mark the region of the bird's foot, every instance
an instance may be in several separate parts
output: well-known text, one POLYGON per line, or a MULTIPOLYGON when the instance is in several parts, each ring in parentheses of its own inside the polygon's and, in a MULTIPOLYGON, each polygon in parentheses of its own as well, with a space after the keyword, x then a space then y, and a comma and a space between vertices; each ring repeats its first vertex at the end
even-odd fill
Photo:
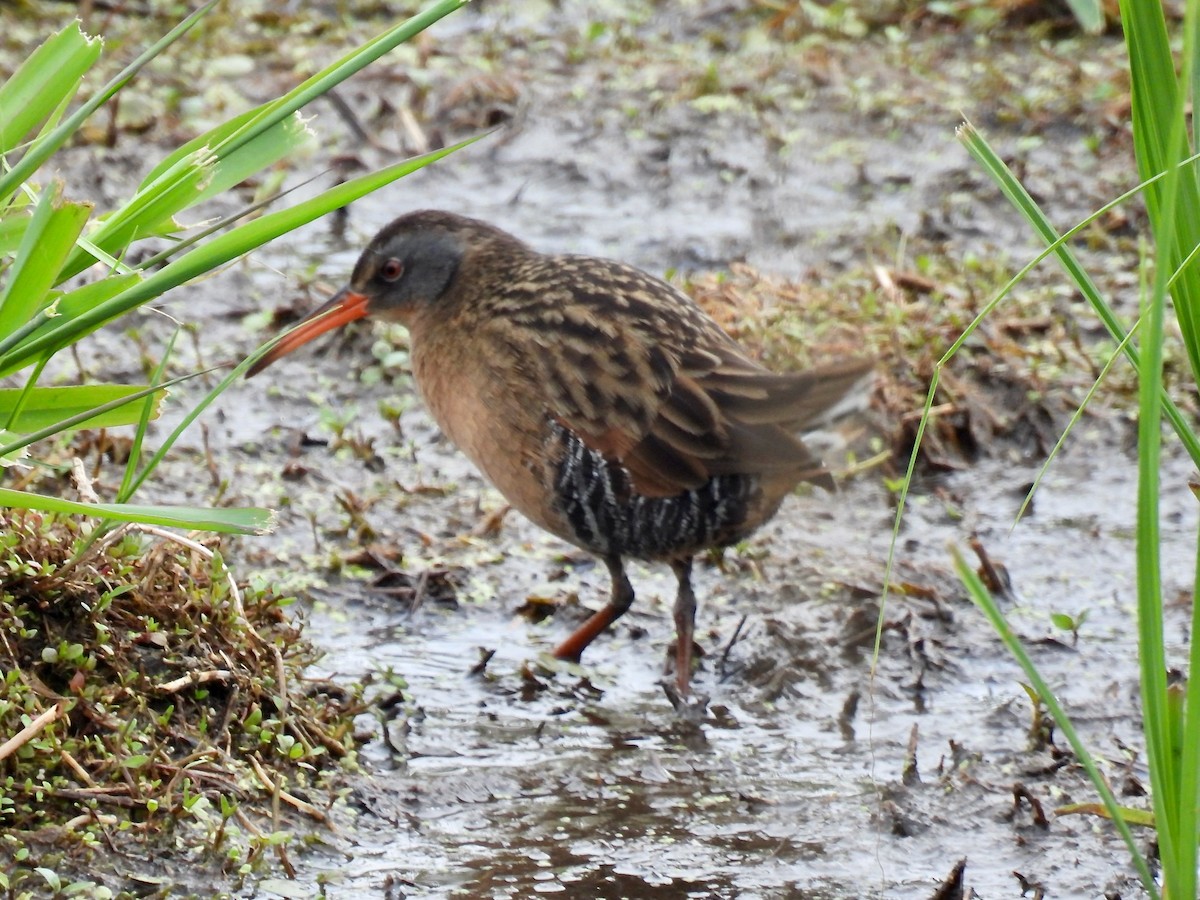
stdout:
POLYGON ((669 701, 679 717, 688 723, 698 725, 704 721, 710 697, 706 695, 695 693, 689 689, 685 692, 680 690, 674 679, 664 679, 660 683, 669 701))

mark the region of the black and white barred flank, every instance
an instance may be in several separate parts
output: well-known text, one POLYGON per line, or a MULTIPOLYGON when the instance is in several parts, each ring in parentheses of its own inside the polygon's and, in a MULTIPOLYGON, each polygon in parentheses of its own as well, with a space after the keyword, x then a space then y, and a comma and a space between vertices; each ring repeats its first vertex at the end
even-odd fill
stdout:
POLYGON ((554 480, 555 504, 567 520, 579 545, 602 556, 629 556, 651 560, 691 554, 705 548, 727 545, 741 539, 749 504, 758 487, 756 476, 735 474, 714 476, 700 487, 669 497, 649 497, 635 493, 626 470, 588 447, 572 432, 553 422, 551 441, 558 444, 548 458, 559 460, 554 480))

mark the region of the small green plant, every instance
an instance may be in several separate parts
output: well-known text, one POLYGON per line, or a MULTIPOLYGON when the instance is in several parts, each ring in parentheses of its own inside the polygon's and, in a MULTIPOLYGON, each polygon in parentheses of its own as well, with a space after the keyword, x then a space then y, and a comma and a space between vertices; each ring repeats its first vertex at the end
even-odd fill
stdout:
POLYGON ((1080 629, 1087 620, 1090 611, 1084 609, 1074 616, 1060 612, 1051 613, 1050 617, 1053 625, 1057 628, 1070 633, 1073 646, 1078 643, 1080 629))

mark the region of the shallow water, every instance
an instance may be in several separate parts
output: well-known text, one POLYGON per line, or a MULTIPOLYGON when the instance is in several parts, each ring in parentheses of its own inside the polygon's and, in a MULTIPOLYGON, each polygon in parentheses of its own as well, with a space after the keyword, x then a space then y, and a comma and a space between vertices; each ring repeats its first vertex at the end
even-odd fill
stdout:
MULTIPOLYGON (((786 556, 805 504, 795 502, 764 538, 766 582, 704 572, 700 618, 710 651, 725 645, 743 612, 750 614, 723 681, 708 662, 696 685, 711 696, 710 717, 698 728, 679 722, 658 687, 669 629, 667 576, 635 577, 645 599, 635 609, 633 626, 648 633, 633 639, 624 627, 589 650, 581 672, 561 665, 537 696, 523 695, 522 666, 550 648, 562 629, 512 616, 529 562, 505 560, 487 570, 500 595, 486 606, 407 613, 365 598, 313 613, 318 632, 327 635, 330 668, 347 675, 388 667, 407 681, 403 711, 364 755, 374 776, 354 795, 364 814, 345 840, 355 858, 342 871, 341 896, 370 896, 390 876, 405 885, 406 896, 520 897, 540 893, 611 897, 927 897, 957 858, 967 856, 969 882, 981 896, 1008 896, 1016 869, 1055 888, 1052 895, 1091 895, 1126 873, 1124 849, 1109 831, 1082 817, 1055 819, 1048 833, 1007 816, 1013 782, 1024 782, 1050 807, 1090 795, 1075 773, 1037 774, 1049 757, 1025 752, 1028 711, 1017 672, 976 612, 962 603, 945 577, 942 540, 963 528, 910 519, 931 550, 903 551, 904 568, 922 573, 946 598, 945 622, 905 599, 892 599, 887 616, 903 634, 888 633, 875 686, 869 682, 869 648, 848 649, 844 629, 852 611, 871 606, 822 589, 819 579, 848 574, 865 583, 879 576, 883 541, 859 540, 874 488, 857 484, 817 533, 817 548, 786 556), (900 786, 907 741, 916 726, 923 784, 900 786), (838 724, 851 691, 862 695, 848 731, 838 724), (467 674, 481 648, 495 651, 482 678, 467 674), (838 545, 852 547, 832 568, 821 565, 838 545), (949 741, 961 744, 953 764, 949 741)), ((1129 613, 1129 543, 1113 505, 1081 502, 1079 487, 1095 486, 1094 455, 1067 477, 1052 477, 1040 496, 1035 518, 1048 524, 984 537, 990 552, 1008 567, 1022 601, 1013 621, 1097 752, 1120 763, 1114 739, 1135 744, 1135 666, 1129 613), (1036 642, 1051 633, 1049 611, 1089 609, 1079 648, 1036 642), (1070 527, 1104 555, 1048 553, 1070 527)), ((987 466, 965 478, 974 505, 986 507, 987 466)), ((1109 470, 1103 480, 1113 493, 1129 490, 1130 481, 1109 470)), ((1168 573, 1188 564, 1183 540, 1168 559, 1168 573)), ((603 589, 594 569, 582 575, 584 597, 603 589)), ((1194 528, 1194 512, 1186 502, 1179 511, 1194 528)))

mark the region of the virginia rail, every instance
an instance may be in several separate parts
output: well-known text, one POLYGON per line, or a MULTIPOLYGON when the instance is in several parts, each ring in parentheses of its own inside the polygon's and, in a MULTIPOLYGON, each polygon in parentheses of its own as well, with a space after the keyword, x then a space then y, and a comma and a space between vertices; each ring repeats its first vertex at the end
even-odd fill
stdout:
POLYGON ((516 508, 541 528, 602 558, 611 574, 611 599, 556 648, 554 656, 575 662, 594 639, 627 611, 635 596, 622 562, 626 557, 668 562, 679 581, 673 616, 677 634, 675 677, 680 693, 689 694, 696 603, 690 578, 695 553, 741 541, 774 515, 784 498, 802 480, 833 489, 832 476, 795 434, 816 422, 865 377, 871 362, 853 358, 796 373, 776 374, 755 363, 693 300, 665 282, 623 263, 583 255, 545 255, 488 223, 438 211, 420 211, 401 216, 377 234, 357 262, 349 285, 303 320, 249 371, 251 375, 331 329, 367 315, 399 322, 409 330, 414 378, 436 423, 516 508))

